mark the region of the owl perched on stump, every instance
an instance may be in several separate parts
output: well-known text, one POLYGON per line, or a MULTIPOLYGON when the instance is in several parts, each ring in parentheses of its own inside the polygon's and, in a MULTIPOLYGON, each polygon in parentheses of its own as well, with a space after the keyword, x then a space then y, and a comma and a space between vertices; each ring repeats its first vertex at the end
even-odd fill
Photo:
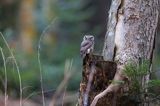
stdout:
POLYGON ((93 53, 94 45, 94 36, 92 35, 85 35, 83 38, 83 40, 81 44, 80 50, 80 54, 82 57, 83 58, 87 55, 85 54, 93 53))

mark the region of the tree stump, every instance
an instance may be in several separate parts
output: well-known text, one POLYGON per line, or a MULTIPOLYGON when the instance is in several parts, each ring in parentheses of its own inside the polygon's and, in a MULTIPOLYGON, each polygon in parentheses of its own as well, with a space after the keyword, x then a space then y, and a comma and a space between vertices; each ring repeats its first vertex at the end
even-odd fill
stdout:
MULTIPOLYGON (((86 95, 85 95, 87 87, 87 85, 89 82, 89 76, 92 70, 91 71, 91 66, 93 65, 95 66, 95 70, 92 81, 91 80, 91 85, 89 89, 87 105, 88 106, 90 105, 95 96, 107 88, 107 86, 111 83, 116 71, 116 63, 111 61, 104 61, 102 56, 95 55, 91 55, 87 54, 83 61, 83 65, 82 80, 80 84, 80 89, 79 102, 79 106, 84 106, 84 99, 86 95)), ((104 97, 100 100, 98 101, 97 106, 112 106, 113 99, 114 95, 113 94, 109 94, 108 97, 104 97)))

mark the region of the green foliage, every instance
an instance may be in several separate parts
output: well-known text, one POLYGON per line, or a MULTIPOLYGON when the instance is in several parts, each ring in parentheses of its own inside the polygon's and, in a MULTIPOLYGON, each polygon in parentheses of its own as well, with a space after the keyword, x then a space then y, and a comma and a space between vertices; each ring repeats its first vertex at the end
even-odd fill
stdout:
POLYGON ((149 73, 150 75, 149 68, 150 70, 149 66, 150 68, 150 62, 147 60, 143 60, 142 62, 138 64, 130 62, 130 63, 125 66, 124 73, 127 77, 128 76, 130 82, 129 83, 129 95, 128 93, 129 98, 137 102, 144 101, 145 101, 145 98, 144 98, 147 94, 150 98, 151 96, 150 94, 154 95, 154 97, 158 94, 152 94, 154 93, 150 90, 151 88, 159 86, 160 88, 160 80, 149 80, 149 82, 147 82, 146 83, 145 78, 149 73), (146 91, 147 89, 147 93, 146 91), (138 101, 137 99, 138 97, 138 101))
POLYGON ((129 63, 126 65, 124 71, 126 75, 132 79, 136 79, 140 77, 142 77, 148 74, 149 70, 149 61, 147 60, 143 61, 141 61, 143 62, 139 64, 129 63))
POLYGON ((112 80, 111 83, 114 84, 124 84, 125 82, 124 81, 112 80))
POLYGON ((160 80, 150 80, 148 84, 149 87, 152 88, 150 87, 155 87, 159 86, 160 88, 160 80))
POLYGON ((124 73, 128 76, 130 81, 131 81, 130 90, 130 91, 135 93, 139 93, 143 92, 142 90, 144 85, 142 85, 143 80, 146 75, 148 74, 149 70, 149 62, 147 61, 142 61, 142 63, 138 64, 130 63, 125 66, 124 73))
MULTIPOLYGON (((84 1, 80 0, 58 1, 58 0, 53 3, 53 5, 51 2, 52 12, 58 17, 58 21, 56 24, 54 28, 51 24, 51 28, 47 29, 43 39, 42 40, 41 45, 40 56, 43 75, 44 89, 45 91, 50 90, 55 90, 60 83, 63 79, 64 75, 64 61, 68 58, 72 58, 76 61, 80 61, 79 54, 79 47, 80 41, 79 39, 83 37, 81 37, 83 32, 89 28, 86 24, 86 20, 90 18, 94 12, 91 8, 84 10, 83 9, 86 5, 84 1), (49 41, 52 38, 51 43, 46 43, 45 40, 48 36, 52 36, 54 37, 49 37, 49 41)), ((39 71, 38 67, 37 54, 37 49, 31 54, 24 53, 21 49, 18 46, 14 48, 14 53, 17 61, 20 68, 20 73, 22 80, 22 84, 24 89, 23 96, 25 97, 31 93, 36 91, 39 92, 40 90, 39 71)), ((14 95, 18 96, 19 94, 19 81, 17 72, 15 68, 15 66, 12 59, 11 58, 8 62, 7 68, 8 84, 8 90, 12 92, 8 93, 11 94, 14 92, 14 95)), ((69 83, 68 90, 77 90, 79 86, 79 83, 81 75, 80 64, 79 62, 75 62, 77 72, 75 74, 72 78, 72 79, 69 83)), ((6 58, 10 58, 10 54, 5 45, 3 39, 0 39, 0 46, 3 47, 6 58)), ((42 31, 43 30, 44 30, 46 26, 44 25, 50 24, 44 19, 46 18, 43 18, 43 22, 42 20, 38 22, 41 28, 39 34, 40 35, 42 31)), ((3 82, 4 76, 4 71, 3 67, 0 67, 1 68, 0 72, 1 82, 3 82)), ((4 34, 5 38, 8 38, 10 41, 10 37, 15 39, 15 35, 13 38, 13 34, 10 34, 11 36, 6 37, 4 34)), ((1 89, 3 94, 4 87, 2 83, 0 85, 1 86, 0 91, 1 89)), ((42 16, 47 14, 38 14, 38 18, 44 17, 44 16, 42 16)), ((1 62, 0 60, 0 65, 3 66, 3 62, 0 56, 1 62)), ((33 46, 37 47, 37 45, 35 41, 34 40, 33 45, 33 46)), ((1 26, 5 29, 6 31, 5 27, 1 26)), ((4 16, 3 19, 5 19, 4 16)), ((12 17, 15 18, 17 17, 12 17)), ((37 40, 38 41, 39 37, 37 40)))

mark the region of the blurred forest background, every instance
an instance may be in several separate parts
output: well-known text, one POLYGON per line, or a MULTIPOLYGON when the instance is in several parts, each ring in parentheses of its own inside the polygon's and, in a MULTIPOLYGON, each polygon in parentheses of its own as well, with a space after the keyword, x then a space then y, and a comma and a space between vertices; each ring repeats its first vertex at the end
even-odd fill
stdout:
MULTIPOLYGON (((65 96, 66 102, 69 106, 73 105, 74 106, 77 101, 79 84, 81 79, 81 72, 82 60, 79 55, 80 44, 85 34, 91 34, 95 36, 96 43, 95 52, 100 54, 103 47, 103 43, 105 35, 107 28, 107 23, 108 11, 110 6, 111 0, 0 0, 0 32, 2 32, 4 37, 8 43, 16 59, 20 71, 20 75, 22 79, 23 99, 32 101, 37 104, 32 106, 35 106, 42 105, 41 91, 40 72, 40 67, 42 70, 43 84, 45 100, 46 104, 49 104, 61 82, 62 82, 66 73, 72 73, 67 84, 63 87, 65 87, 65 96), (64 72, 65 68, 65 64, 72 59, 72 67, 69 71, 71 72, 64 72), (40 58, 37 57, 38 53, 38 46, 39 48, 40 58), (39 62, 41 63, 39 67, 39 62)), ((18 100, 20 91, 19 84, 19 78, 14 60, 9 51, 2 36, 0 36, 0 40, 1 54, 5 54, 0 56, 0 103, 3 103, 3 98, 5 94, 5 79, 6 75, 4 65, 4 56, 5 58, 7 77, 7 94, 10 100, 18 100)), ((153 78, 160 78, 160 72, 157 70, 160 70, 160 49, 157 47, 160 47, 160 37, 157 35, 156 42, 156 48, 153 67, 157 74, 153 74, 153 78)), ((31 106, 31 105, 25 105, 27 106, 31 106)))

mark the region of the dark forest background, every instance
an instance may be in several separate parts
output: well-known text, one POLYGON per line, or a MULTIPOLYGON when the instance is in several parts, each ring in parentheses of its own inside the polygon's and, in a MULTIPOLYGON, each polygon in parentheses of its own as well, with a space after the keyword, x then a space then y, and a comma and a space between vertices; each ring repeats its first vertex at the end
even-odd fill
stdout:
MULTIPOLYGON (((64 76, 65 65, 67 61, 73 60, 71 72, 72 74, 66 86, 66 99, 68 96, 68 103, 73 103, 74 106, 77 100, 79 84, 81 79, 81 72, 82 60, 80 57, 79 52, 80 44, 85 34, 91 34, 95 36, 95 42, 96 40, 95 49, 95 53, 100 54, 103 48, 104 37, 107 30, 107 21, 108 13, 110 6, 111 0, 0 0, 0 32, 2 32, 15 57, 19 67, 22 80, 23 92, 23 98, 41 104, 40 100, 41 94, 41 85, 39 72, 39 68, 42 68, 43 83, 43 87, 45 92, 46 104, 51 100, 58 87, 63 80, 65 75, 64 76), (40 59, 37 58, 38 50, 39 46, 40 59), (40 67, 38 63, 39 59, 41 62, 40 67)), ((7 75, 7 81, 8 87, 7 92, 10 99, 18 100, 19 96, 19 81, 16 67, 11 57, 10 51, 8 49, 2 36, 0 36, 0 46, 4 53, 6 59, 7 75)), ((156 40, 156 44, 153 68, 156 72, 152 77, 156 78, 160 78, 160 72, 157 70, 160 70, 160 36, 157 36, 156 40)), ((3 57, 4 56, 0 55, 0 94, 3 98, 4 94, 4 87, 5 77, 4 62, 3 57)))

